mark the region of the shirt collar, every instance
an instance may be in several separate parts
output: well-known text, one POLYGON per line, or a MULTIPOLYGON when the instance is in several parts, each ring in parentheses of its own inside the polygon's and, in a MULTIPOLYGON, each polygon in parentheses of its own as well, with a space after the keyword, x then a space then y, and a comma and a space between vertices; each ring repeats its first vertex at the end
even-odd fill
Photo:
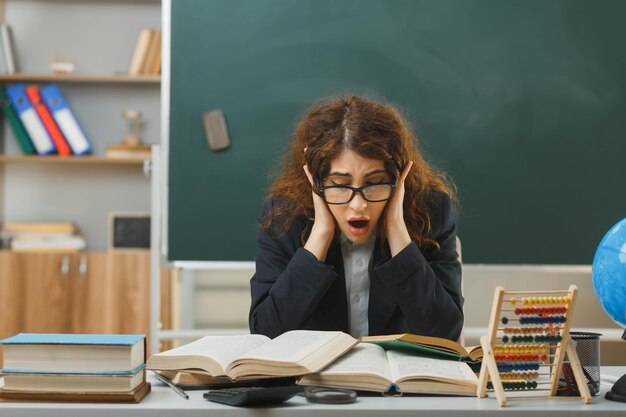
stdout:
POLYGON ((366 242, 362 244, 356 245, 350 240, 342 233, 341 233, 339 238, 341 245, 344 250, 352 251, 354 248, 361 247, 367 249, 373 249, 376 241, 376 234, 373 234, 371 238, 366 242))

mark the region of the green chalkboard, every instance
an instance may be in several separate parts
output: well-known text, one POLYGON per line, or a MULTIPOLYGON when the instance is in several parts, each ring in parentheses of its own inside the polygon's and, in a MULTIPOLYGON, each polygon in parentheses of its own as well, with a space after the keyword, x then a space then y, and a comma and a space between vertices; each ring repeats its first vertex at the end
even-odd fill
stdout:
POLYGON ((395 102, 413 123, 429 160, 449 173, 458 186, 461 208, 459 235, 463 242, 465 263, 591 263, 596 245, 610 226, 626 215, 626 2, 617 0, 536 0, 514 1, 484 0, 371 0, 175 0, 171 8, 171 80, 168 221, 168 258, 172 260, 254 260, 256 249, 257 218, 270 181, 267 175, 278 166, 296 121, 310 103, 322 97, 348 91, 395 102), (205 139, 201 114, 212 109, 223 109, 232 145, 219 153, 210 150, 205 139))

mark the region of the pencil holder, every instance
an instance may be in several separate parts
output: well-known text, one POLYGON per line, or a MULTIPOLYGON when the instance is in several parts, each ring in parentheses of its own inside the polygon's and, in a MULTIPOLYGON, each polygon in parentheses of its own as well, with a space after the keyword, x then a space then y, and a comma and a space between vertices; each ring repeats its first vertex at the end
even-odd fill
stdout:
MULTIPOLYGON (((579 358, 582 369, 591 395, 598 395, 600 388, 600 333, 578 332, 570 331, 571 342, 579 358)), ((580 394, 576 381, 573 375, 568 356, 566 355, 563 363, 563 367, 560 375, 557 395, 568 396, 579 396, 580 394)))

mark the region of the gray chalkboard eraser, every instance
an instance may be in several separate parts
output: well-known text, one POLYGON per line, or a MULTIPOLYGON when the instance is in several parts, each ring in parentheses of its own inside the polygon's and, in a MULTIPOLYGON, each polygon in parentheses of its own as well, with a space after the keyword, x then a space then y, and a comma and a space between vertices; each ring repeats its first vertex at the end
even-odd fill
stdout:
POLYGON ((227 128, 222 110, 218 109, 216 110, 212 110, 204 113, 202 117, 208 144, 211 150, 216 151, 228 148, 230 144, 227 128))

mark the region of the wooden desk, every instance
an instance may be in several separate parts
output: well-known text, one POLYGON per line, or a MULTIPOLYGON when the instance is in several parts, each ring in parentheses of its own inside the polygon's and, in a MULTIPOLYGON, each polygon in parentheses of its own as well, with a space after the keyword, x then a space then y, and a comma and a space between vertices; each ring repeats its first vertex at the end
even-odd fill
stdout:
MULTIPOLYGON (((275 417, 349 416, 368 417, 415 417, 419 415, 440 417, 457 416, 470 417, 495 416, 504 413, 514 416, 549 416, 569 417, 582 411, 588 412, 594 415, 624 417, 626 413, 626 403, 606 402, 604 395, 611 385, 602 383, 602 393, 594 398, 592 404, 584 405, 580 399, 561 400, 511 401, 504 409, 498 406, 495 396, 484 399, 461 397, 444 397, 410 396, 394 398, 388 398, 376 396, 360 396, 356 403, 347 405, 311 405, 302 397, 296 397, 278 407, 258 409, 237 408, 210 402, 202 399, 202 391, 189 391, 190 399, 186 401, 170 389, 158 382, 150 375, 152 386, 152 393, 139 404, 128 405, 120 404, 24 403, 0 403, 0 417, 31 417, 38 416, 55 417, 82 416, 93 417, 97 416, 108 417, 159 417, 180 416, 243 417, 252 416, 275 417)), ((605 367, 601 372, 607 375, 620 376, 626 373, 626 367, 605 367)))

